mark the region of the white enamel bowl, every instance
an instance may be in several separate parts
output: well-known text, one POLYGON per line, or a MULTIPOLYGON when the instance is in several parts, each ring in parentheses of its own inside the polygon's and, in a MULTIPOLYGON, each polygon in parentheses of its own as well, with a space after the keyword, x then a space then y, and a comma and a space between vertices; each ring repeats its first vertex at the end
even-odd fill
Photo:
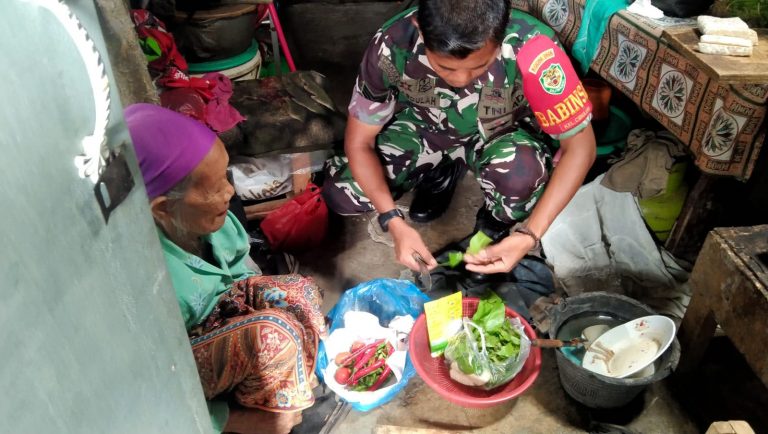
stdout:
POLYGON ((674 339, 676 331, 674 322, 665 316, 653 315, 636 319, 614 328, 601 335, 598 339, 591 343, 584 356, 582 366, 588 370, 606 376, 616 378, 624 378, 629 377, 645 369, 664 353, 674 339))

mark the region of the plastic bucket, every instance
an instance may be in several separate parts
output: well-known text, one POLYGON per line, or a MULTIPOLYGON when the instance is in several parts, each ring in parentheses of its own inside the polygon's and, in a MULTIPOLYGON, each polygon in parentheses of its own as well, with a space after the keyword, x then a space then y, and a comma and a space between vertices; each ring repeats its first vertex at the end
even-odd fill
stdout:
MULTIPOLYGON (((647 377, 621 379, 608 377, 591 372, 576 364, 565 356, 559 349, 555 351, 560 380, 565 392, 579 402, 591 408, 614 408, 626 405, 648 386, 667 377, 676 367, 680 356, 680 345, 676 337, 671 345, 657 361, 655 373, 647 377)), ((596 315, 607 313, 623 321, 627 321, 655 313, 651 308, 635 300, 621 295, 603 292, 591 292, 565 299, 552 309, 552 321, 550 329, 550 337, 555 338, 562 325, 575 316, 592 313, 596 315)))
POLYGON ((254 29, 258 21, 260 13, 259 6, 251 4, 236 4, 223 6, 212 9, 190 12, 177 10, 171 25, 171 30, 180 51, 188 62, 205 62, 229 58, 245 51, 249 46, 253 38, 254 29))
POLYGON ((262 64, 258 46, 254 41, 247 51, 231 58, 202 63, 189 63, 189 70, 191 76, 199 77, 210 72, 219 72, 234 81, 253 79, 257 78, 262 64))

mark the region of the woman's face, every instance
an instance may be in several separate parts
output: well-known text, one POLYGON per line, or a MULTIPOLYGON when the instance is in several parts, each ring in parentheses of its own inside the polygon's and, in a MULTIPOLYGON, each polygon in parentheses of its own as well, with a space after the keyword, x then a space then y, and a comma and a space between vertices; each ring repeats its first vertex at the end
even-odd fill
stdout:
POLYGON ((227 179, 227 168, 229 159, 223 143, 217 138, 213 147, 191 174, 191 182, 183 198, 179 199, 172 204, 173 209, 172 216, 175 220, 175 224, 181 227, 192 236, 202 236, 215 232, 223 226, 229 207, 229 202, 234 193, 234 189, 227 179))

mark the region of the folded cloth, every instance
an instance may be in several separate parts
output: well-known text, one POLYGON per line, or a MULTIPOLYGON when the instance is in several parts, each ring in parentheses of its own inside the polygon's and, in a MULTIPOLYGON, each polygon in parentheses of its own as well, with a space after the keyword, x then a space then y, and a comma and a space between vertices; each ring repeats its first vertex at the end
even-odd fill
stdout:
POLYGON ((627 148, 620 160, 614 163, 602 179, 601 184, 615 191, 622 192, 629 192, 641 199, 653 197, 663 193, 667 185, 669 171, 672 167, 676 158, 686 154, 683 145, 669 133, 665 131, 657 133, 644 129, 638 129, 630 132, 627 141, 627 148))
POLYGON ((548 261, 554 268, 557 281, 569 296, 596 290, 621 293, 647 304, 659 313, 670 316, 675 322, 679 323, 690 300, 691 289, 687 282, 688 274, 670 253, 657 246, 646 226, 636 200, 631 194, 615 192, 602 186, 600 177, 591 183, 581 187, 566 207, 558 216, 542 238, 542 245, 548 261))
POLYGON ((697 45, 697 50, 702 53, 709 54, 734 56, 747 57, 752 55, 753 50, 751 45, 747 47, 741 46, 719 44, 713 43, 699 42, 697 45))
POLYGON ((702 15, 697 18, 697 23, 700 30, 703 35, 710 35, 727 36, 746 39, 750 40, 754 46, 758 44, 758 36, 756 31, 752 29, 739 17, 722 18, 710 16, 702 15))
POLYGON ((715 44, 732 46, 747 47, 752 48, 753 44, 749 39, 734 37, 730 36, 710 35, 702 35, 700 38, 700 42, 711 44, 715 44))

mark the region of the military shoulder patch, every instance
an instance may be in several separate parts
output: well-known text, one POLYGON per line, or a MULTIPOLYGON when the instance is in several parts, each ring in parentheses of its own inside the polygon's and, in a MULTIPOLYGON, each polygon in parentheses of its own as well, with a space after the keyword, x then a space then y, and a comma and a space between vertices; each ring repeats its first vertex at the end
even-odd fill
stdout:
POLYGON ((518 53, 517 65, 520 71, 524 95, 542 130, 555 137, 560 136, 581 126, 589 117, 592 109, 588 96, 566 54, 553 40, 542 34, 525 41, 518 53))
POLYGON ((539 77, 539 81, 543 89, 548 93, 554 95, 561 95, 566 85, 566 77, 562 67, 557 63, 550 64, 546 69, 545 68, 539 77))

